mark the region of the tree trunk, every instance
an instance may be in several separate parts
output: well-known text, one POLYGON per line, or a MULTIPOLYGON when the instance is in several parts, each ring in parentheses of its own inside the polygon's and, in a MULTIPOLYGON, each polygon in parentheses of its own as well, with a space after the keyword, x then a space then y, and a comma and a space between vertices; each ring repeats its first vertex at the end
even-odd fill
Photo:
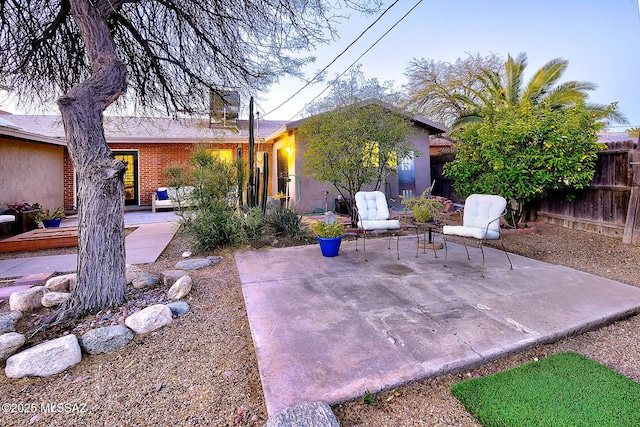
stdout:
POLYGON ((78 283, 71 299, 61 307, 56 316, 56 322, 63 322, 109 307, 118 306, 124 302, 126 289, 124 235, 124 186, 123 177, 126 170, 126 164, 114 158, 106 142, 103 125, 103 112, 124 90, 126 79, 126 68, 115 52, 115 47, 106 22, 106 17, 101 15, 99 7, 103 2, 95 2, 95 6, 87 0, 71 0, 71 7, 74 18, 81 31, 92 66, 92 75, 85 81, 75 86, 63 97, 58 100, 66 135, 68 150, 78 178, 78 283))

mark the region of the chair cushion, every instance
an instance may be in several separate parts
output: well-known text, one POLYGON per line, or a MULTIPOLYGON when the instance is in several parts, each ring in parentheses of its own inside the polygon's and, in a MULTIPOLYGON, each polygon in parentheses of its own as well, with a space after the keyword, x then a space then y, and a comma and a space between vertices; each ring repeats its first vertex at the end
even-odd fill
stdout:
POLYGON ((366 220, 362 221, 358 221, 358 227, 362 228, 365 230, 381 230, 398 229, 400 228, 400 224, 399 220, 366 220))
POLYGON ((166 188, 158 188, 157 192, 158 200, 162 200, 161 201, 165 200, 169 200, 168 189, 166 188))
POLYGON ((500 228, 500 220, 495 220, 502 216, 506 206, 506 200, 500 196, 494 195, 472 194, 465 201, 463 217, 463 226, 470 227, 475 227, 485 229, 490 221, 494 221, 489 224, 489 230, 496 232, 499 236, 500 228))
POLYGON ((16 218, 14 215, 10 215, 6 214, 8 215, 0 215, 0 223, 5 223, 12 222, 16 220, 16 218))
POLYGON ((365 221, 380 220, 388 220, 390 216, 387 203, 386 196, 381 191, 363 192, 357 192, 355 198, 359 216, 361 220, 365 221))
POLYGON ((472 238, 479 239, 483 239, 492 240, 499 239, 499 231, 491 230, 493 229, 486 230, 486 226, 484 227, 462 226, 443 226, 442 233, 446 235, 453 235, 472 238))

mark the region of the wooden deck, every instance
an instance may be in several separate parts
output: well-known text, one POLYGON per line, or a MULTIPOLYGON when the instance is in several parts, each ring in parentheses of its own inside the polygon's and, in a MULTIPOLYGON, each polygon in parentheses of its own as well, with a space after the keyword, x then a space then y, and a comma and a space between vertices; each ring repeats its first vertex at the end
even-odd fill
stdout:
POLYGON ((78 231, 77 227, 64 227, 62 228, 52 228, 38 229, 0 240, 0 252, 11 252, 36 250, 77 246, 78 242, 78 231))

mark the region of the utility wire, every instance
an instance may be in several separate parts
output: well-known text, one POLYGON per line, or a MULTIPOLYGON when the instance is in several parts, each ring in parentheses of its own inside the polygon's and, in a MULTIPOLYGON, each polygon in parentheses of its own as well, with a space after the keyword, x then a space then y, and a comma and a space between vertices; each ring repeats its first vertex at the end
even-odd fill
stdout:
POLYGON ((332 84, 336 82, 350 69, 365 55, 374 47, 385 37, 402 21, 424 0, 418 0, 418 2, 406 13, 391 27, 350 65, 317 95, 292 117, 291 120, 293 120, 296 116, 302 112, 325 92, 330 88, 332 84))
POLYGON ((292 95, 283 102, 269 112, 264 114, 265 116, 272 113, 287 103, 293 98, 302 92, 306 88, 312 84, 318 77, 332 65, 350 48, 359 40, 363 37, 365 33, 375 25, 389 10, 399 2, 399 0, 396 0, 372 23, 354 40, 339 54, 326 66, 320 71, 302 87, 298 90, 292 95))

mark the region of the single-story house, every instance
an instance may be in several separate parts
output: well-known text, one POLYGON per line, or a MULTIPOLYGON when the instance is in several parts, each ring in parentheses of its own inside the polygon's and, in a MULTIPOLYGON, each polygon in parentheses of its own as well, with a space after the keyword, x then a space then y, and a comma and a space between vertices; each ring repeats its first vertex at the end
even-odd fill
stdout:
MULTIPOLYGON (((170 165, 186 163, 196 143, 206 142, 222 158, 235 159, 238 147, 242 149, 243 158, 248 161, 248 140, 249 124, 247 120, 236 120, 233 125, 216 123, 207 118, 193 118, 185 119, 122 117, 106 116, 104 123, 106 140, 115 156, 127 161, 130 167, 125 176, 125 205, 132 207, 151 207, 152 193, 165 185, 163 171, 170 165)), ((66 145, 64 130, 60 116, 15 115, 0 111, 0 205, 17 202, 37 202, 49 209, 64 205, 65 210, 76 210, 76 177, 66 145)), ((325 199, 329 187, 301 175, 304 141, 295 141, 296 129, 300 122, 263 120, 254 121, 254 134, 256 158, 260 169, 264 151, 269 153, 270 171, 268 194, 289 193, 291 205, 296 204, 299 212, 306 213, 318 208, 333 209, 333 198, 325 199)), ((397 198, 397 194, 419 194, 431 184, 429 155, 402 162, 398 175, 392 178, 385 190, 390 198, 397 198)), ((419 116, 411 116, 412 121, 418 131, 412 142, 423 153, 429 153, 429 135, 446 131, 444 126, 419 116)))
MULTIPOLYGON (((286 123, 266 137, 266 144, 272 144, 273 158, 275 163, 272 168, 276 173, 274 179, 274 188, 278 191, 289 195, 291 205, 295 205, 298 211, 305 213, 322 210, 333 210, 337 208, 335 200, 337 195, 331 185, 325 183, 321 183, 303 175, 302 170, 305 148, 305 141, 298 138, 296 130, 305 119, 286 123)), ((445 126, 418 115, 409 115, 415 131, 411 141, 415 147, 423 155, 400 161, 397 174, 389 177, 386 187, 381 189, 396 207, 400 206, 398 195, 413 197, 419 195, 432 184, 430 161, 430 135, 440 134, 448 130, 445 126)))
POLYGON ((0 214, 4 208, 6 204, 23 202, 32 203, 40 203, 44 208, 54 209, 64 204, 64 159, 66 148, 66 140, 33 129, 42 123, 34 117, 29 120, 34 124, 26 129, 22 128, 17 122, 12 120, 14 116, 0 110, 0 214))
MULTIPOLYGON (((150 207, 153 192, 165 185, 163 171, 170 165, 186 163, 196 144, 203 142, 210 144, 210 148, 223 158, 235 159, 238 147, 242 148, 243 159, 248 160, 248 121, 239 121, 233 126, 223 126, 205 119, 186 119, 174 120, 166 118, 105 117, 105 134, 108 144, 115 156, 128 162, 129 168, 125 176, 125 205, 150 207)), ((55 173, 60 178, 56 183, 60 194, 58 206, 63 204, 66 210, 76 210, 76 178, 66 144, 63 126, 60 116, 5 115, 0 116, 14 124, 17 131, 34 135, 33 140, 44 139, 55 142, 61 146, 55 157, 59 165, 57 173, 49 166, 32 170, 41 181, 44 171, 55 173)), ((24 181, 16 180, 0 191, 0 203, 10 203, 23 201, 43 203, 34 185, 23 185, 24 181)), ((262 161, 262 152, 271 152, 271 144, 266 144, 263 135, 270 133, 284 122, 259 121, 254 124, 256 157, 262 161)), ((23 152, 21 157, 25 163, 33 155, 23 152)), ((29 145, 25 142, 16 146, 18 154, 20 146, 27 149, 29 145)), ((0 122, 0 136, 6 130, 0 122)))

